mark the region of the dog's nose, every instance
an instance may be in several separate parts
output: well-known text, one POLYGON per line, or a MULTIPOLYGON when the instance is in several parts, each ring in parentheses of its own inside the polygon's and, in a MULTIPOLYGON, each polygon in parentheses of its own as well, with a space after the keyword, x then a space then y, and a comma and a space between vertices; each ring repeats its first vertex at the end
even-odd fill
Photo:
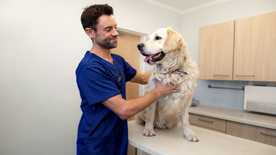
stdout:
POLYGON ((144 45, 145 44, 141 43, 137 45, 138 50, 142 50, 144 46, 144 45))

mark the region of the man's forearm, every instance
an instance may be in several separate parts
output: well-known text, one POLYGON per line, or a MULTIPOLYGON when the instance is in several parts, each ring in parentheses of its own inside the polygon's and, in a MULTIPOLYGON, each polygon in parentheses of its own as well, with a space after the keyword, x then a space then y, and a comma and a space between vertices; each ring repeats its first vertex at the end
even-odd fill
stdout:
POLYGON ((152 71, 151 73, 151 71, 144 73, 144 77, 143 80, 145 84, 147 84, 151 76, 152 71))
POLYGON ((181 90, 176 89, 177 87, 177 85, 173 86, 169 84, 163 85, 162 82, 158 81, 157 80, 156 86, 153 90, 145 95, 135 99, 128 100, 124 100, 121 95, 117 95, 106 100, 102 102, 105 106, 114 112, 122 119, 126 119, 133 116, 134 115, 143 110, 149 106, 160 97, 164 95, 168 95, 172 93, 178 92, 181 90))
POLYGON ((137 73, 134 78, 129 81, 132 82, 133 82, 141 84, 147 84, 149 80, 151 75, 151 71, 149 72, 143 73, 137 72, 137 73))
POLYGON ((125 111, 126 116, 124 117, 128 118, 133 116, 143 110, 149 106, 154 102, 160 97, 163 95, 156 89, 153 90, 147 94, 138 98, 133 99, 125 101, 127 102, 127 103, 125 107, 126 108, 125 111))

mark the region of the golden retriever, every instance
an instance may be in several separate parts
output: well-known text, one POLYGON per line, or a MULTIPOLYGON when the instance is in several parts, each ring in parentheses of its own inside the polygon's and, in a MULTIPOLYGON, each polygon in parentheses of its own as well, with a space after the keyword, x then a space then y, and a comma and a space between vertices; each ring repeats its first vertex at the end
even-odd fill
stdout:
POLYGON ((146 56, 144 61, 151 65, 155 65, 147 87, 145 91, 146 93, 155 88, 156 80, 163 81, 164 84, 171 83, 169 84, 177 85, 180 92, 161 97, 147 108, 136 115, 136 119, 141 123, 145 123, 143 135, 148 136, 155 136, 154 127, 161 128, 170 128, 174 125, 182 121, 183 132, 186 139, 190 141, 198 141, 198 136, 194 133, 190 127, 188 111, 192 101, 195 87, 197 86, 196 81, 199 72, 196 63, 191 60, 186 44, 180 34, 170 28, 162 28, 151 34, 148 41, 138 44, 138 49, 142 55, 146 56))

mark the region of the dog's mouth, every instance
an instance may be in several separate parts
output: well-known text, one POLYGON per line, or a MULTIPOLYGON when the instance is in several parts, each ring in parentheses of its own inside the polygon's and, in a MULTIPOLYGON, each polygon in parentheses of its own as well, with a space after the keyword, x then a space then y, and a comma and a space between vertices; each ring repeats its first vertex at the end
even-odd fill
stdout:
POLYGON ((145 55, 146 57, 144 60, 144 62, 150 63, 148 62, 154 62, 162 60, 165 56, 166 55, 163 51, 156 54, 152 55, 145 55))

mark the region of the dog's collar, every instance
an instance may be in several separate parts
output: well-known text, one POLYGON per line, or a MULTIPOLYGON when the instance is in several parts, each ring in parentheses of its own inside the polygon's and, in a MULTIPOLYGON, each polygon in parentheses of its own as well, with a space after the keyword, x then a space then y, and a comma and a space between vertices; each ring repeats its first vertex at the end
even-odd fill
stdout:
POLYGON ((177 69, 177 70, 174 71, 177 72, 183 73, 187 75, 188 73, 184 71, 181 71, 177 69))
POLYGON ((162 74, 177 74, 177 72, 182 73, 188 75, 188 73, 184 71, 181 71, 177 69, 176 70, 171 72, 165 73, 162 74))

